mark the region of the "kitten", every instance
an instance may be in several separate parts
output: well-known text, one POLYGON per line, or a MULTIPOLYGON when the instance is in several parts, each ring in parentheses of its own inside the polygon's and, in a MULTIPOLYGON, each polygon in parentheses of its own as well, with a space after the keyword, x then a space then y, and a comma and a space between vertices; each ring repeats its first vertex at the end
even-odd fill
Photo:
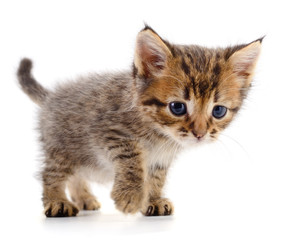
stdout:
POLYGON ((80 209, 95 210, 100 208, 100 204, 90 191, 87 181, 92 180, 100 182, 114 181, 111 196, 119 210, 125 213, 135 213, 140 211, 147 216, 170 215, 174 210, 172 203, 161 195, 169 166, 179 151, 184 147, 214 140, 219 134, 232 120, 240 108, 250 86, 254 70, 260 51, 262 38, 248 44, 225 48, 212 49, 193 45, 174 45, 164 40, 147 25, 137 36, 133 70, 121 73, 101 75, 94 74, 60 86, 53 91, 45 89, 31 76, 32 62, 28 59, 22 59, 17 74, 22 89, 36 103, 40 106, 39 127, 45 160, 42 172, 43 190, 43 201, 46 217, 54 217, 75 216, 80 209), (66 198, 65 188, 68 187, 72 201, 66 198))

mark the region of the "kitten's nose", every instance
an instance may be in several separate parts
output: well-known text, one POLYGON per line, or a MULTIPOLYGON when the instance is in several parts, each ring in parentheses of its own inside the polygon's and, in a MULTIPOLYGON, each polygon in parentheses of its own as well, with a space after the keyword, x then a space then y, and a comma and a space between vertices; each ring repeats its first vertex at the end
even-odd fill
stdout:
POLYGON ((207 131, 197 131, 197 132, 194 130, 192 130, 193 135, 199 140, 205 136, 206 132, 207 131))

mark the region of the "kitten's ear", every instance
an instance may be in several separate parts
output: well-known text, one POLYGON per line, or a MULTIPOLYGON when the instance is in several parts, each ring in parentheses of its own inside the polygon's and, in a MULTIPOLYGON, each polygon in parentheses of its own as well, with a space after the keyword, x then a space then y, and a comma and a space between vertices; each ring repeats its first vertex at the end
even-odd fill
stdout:
POLYGON ((232 64, 234 73, 236 74, 238 78, 245 80, 244 85, 244 87, 249 87, 251 82, 254 71, 261 49, 261 45, 263 38, 261 38, 249 44, 233 53, 229 59, 231 64, 232 64))
POLYGON ((138 74, 147 78, 153 76, 160 74, 166 66, 167 60, 171 56, 171 52, 168 47, 165 43, 155 31, 147 26, 137 35, 136 46, 134 64, 137 69, 138 74))

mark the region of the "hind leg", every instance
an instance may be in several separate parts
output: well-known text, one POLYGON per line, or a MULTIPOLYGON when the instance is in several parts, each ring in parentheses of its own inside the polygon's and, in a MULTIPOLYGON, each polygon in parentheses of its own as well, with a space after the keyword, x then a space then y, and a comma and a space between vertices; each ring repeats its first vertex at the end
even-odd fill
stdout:
POLYGON ((71 170, 68 167, 56 164, 51 164, 45 167, 42 174, 43 180, 43 203, 45 211, 45 215, 48 217, 62 217, 75 216, 79 211, 77 207, 67 199, 65 192, 66 182, 71 174, 71 170))
POLYGON ((77 205, 79 209, 90 210, 97 210, 101 207, 100 203, 96 200, 96 198, 91 192, 89 184, 82 178, 78 176, 75 175, 70 178, 68 182, 68 187, 71 197, 71 198, 76 205, 77 205))

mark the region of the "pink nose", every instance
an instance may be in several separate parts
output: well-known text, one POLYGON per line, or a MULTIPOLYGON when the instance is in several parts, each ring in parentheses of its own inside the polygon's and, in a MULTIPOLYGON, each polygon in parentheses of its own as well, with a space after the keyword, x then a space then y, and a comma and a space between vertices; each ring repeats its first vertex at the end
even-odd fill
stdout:
POLYGON ((192 130, 193 135, 199 140, 203 137, 205 137, 203 136, 207 133, 205 132, 197 132, 194 130, 192 130))

